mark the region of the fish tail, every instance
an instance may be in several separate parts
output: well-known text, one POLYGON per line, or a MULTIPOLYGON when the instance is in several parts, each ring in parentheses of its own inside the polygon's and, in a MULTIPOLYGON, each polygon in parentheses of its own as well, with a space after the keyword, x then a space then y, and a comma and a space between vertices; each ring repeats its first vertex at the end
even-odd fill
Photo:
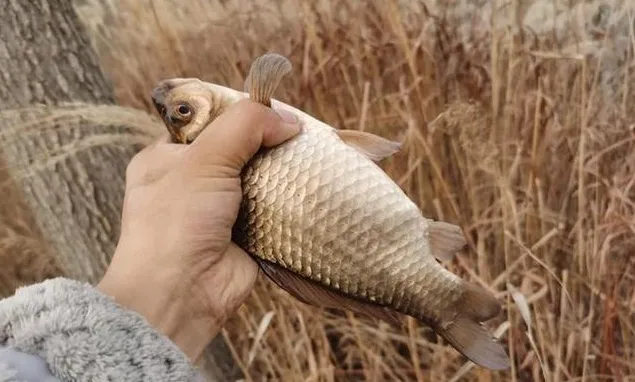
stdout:
POLYGON ((452 312, 440 324, 436 325, 437 333, 453 346, 459 352, 476 364, 494 370, 501 370, 509 368, 509 358, 504 349, 482 323, 498 315, 502 307, 493 294, 486 290, 468 282, 462 281, 464 286, 462 295, 448 312, 452 312))
POLYGON ((456 304, 457 309, 465 315, 477 321, 487 321, 499 315, 502 309, 501 304, 493 294, 489 291, 472 283, 462 280, 462 293, 456 304))

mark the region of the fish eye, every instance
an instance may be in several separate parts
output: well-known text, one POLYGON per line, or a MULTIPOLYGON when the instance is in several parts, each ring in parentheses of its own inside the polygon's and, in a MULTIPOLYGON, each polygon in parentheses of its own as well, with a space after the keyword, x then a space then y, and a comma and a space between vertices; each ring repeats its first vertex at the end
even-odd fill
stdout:
POLYGON ((182 104, 178 106, 176 110, 178 114, 182 117, 189 117, 191 114, 191 110, 189 106, 185 104, 182 104))

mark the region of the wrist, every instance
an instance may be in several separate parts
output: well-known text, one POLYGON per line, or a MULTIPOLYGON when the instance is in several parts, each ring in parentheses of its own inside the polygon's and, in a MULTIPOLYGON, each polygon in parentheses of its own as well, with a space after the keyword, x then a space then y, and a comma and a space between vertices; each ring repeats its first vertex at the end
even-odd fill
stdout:
POLYGON ((105 275, 97 287, 103 293, 110 296, 119 304, 143 316, 150 326, 168 337, 189 358, 192 363, 196 363, 204 350, 220 329, 219 321, 210 315, 203 301, 196 301, 194 296, 199 295, 193 291, 187 276, 180 275, 176 272, 167 272, 163 270, 151 269, 147 267, 134 267, 135 270, 144 269, 144 273, 140 275, 129 267, 118 269, 115 264, 111 264, 105 275))

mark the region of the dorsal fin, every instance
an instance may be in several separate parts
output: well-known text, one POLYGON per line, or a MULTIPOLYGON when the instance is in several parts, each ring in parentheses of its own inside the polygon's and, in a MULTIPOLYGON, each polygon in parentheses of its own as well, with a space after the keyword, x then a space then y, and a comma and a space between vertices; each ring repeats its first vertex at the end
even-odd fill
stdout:
POLYGON ((456 225, 439 221, 430 221, 429 234, 429 239, 432 255, 436 258, 442 261, 448 261, 452 259, 455 253, 464 247, 467 243, 464 235, 460 227, 456 225))
POLYGON ((283 77, 291 72, 292 66, 289 60, 284 56, 274 53, 267 53, 255 59, 251 66, 247 77, 244 86, 245 91, 248 92, 251 99, 266 106, 271 107, 271 100, 275 91, 283 77))
POLYGON ((310 305, 326 308, 347 309, 356 313, 371 317, 377 318, 398 327, 402 325, 398 313, 392 311, 377 304, 368 303, 346 296, 339 292, 330 290, 319 284, 279 265, 254 257, 259 264, 264 273, 280 287, 289 293, 300 301, 310 305))
POLYGON ((356 130, 340 129, 335 131, 342 141, 355 148, 373 161, 379 161, 396 153, 401 147, 401 143, 389 140, 374 134, 356 130))
MULTIPOLYGON (((274 53, 268 53, 255 59, 251 66, 247 77, 244 86, 245 91, 248 92, 251 99, 271 108, 271 100, 274 93, 284 76, 291 72, 292 66, 289 60, 284 56, 274 53)), ((401 143, 389 140, 374 134, 366 132, 354 130, 335 130, 340 138, 347 144, 355 148, 372 160, 377 161, 381 160, 397 152, 401 147, 401 143)))

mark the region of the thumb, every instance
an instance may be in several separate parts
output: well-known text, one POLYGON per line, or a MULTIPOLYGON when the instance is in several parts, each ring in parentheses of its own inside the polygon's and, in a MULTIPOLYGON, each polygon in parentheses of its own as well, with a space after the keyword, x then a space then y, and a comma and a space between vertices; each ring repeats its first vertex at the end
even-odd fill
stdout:
POLYGON ((288 111, 277 112, 270 108, 247 99, 235 103, 219 116, 189 145, 188 154, 196 164, 218 168, 222 168, 229 171, 228 176, 238 176, 242 168, 261 147, 272 147, 282 143, 298 134, 301 128, 297 117, 288 111))

